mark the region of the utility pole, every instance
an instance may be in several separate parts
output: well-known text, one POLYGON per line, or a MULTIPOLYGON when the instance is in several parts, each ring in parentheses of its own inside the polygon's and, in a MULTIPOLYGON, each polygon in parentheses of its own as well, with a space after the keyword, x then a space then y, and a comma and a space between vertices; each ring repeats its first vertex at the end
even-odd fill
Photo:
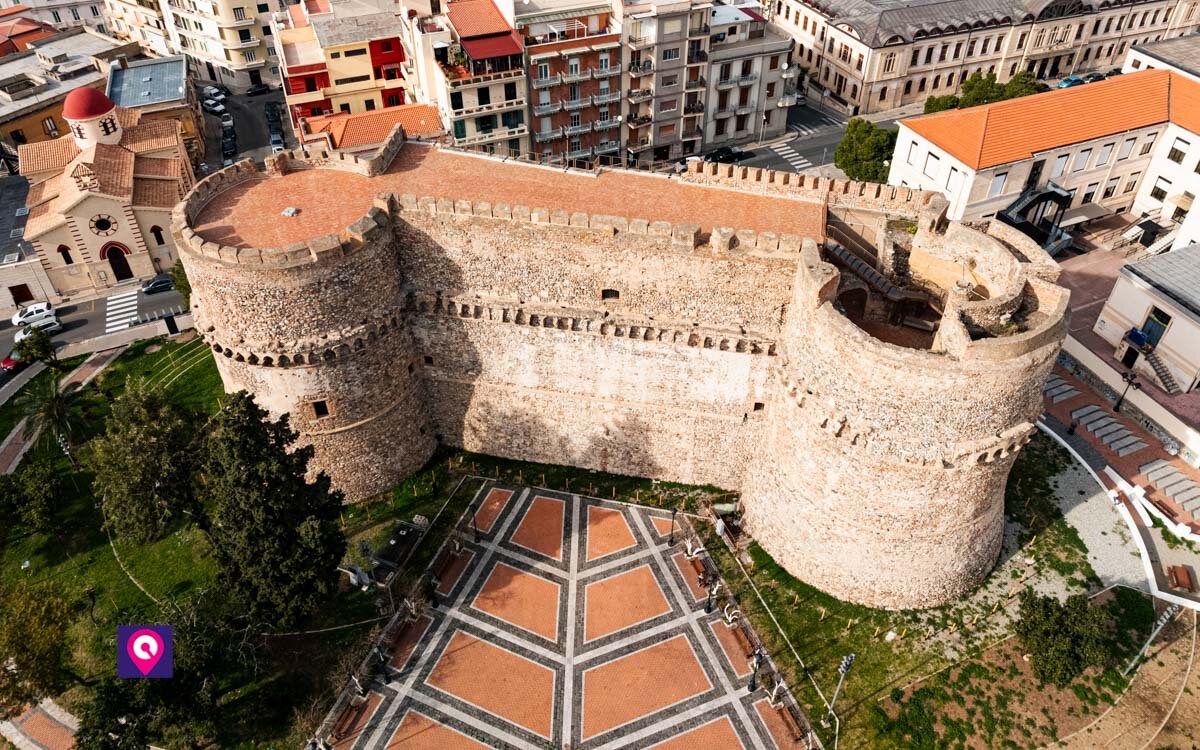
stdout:
POLYGON ((1128 392, 1131 387, 1137 390, 1141 390, 1141 385, 1137 380, 1136 375, 1131 371, 1127 371, 1121 376, 1126 385, 1113 407, 1114 412, 1120 412, 1120 408, 1128 392))
POLYGON ((1133 658, 1123 672, 1123 676, 1127 676, 1149 648, 1154 639, 1159 633, 1175 616, 1181 607, 1177 604, 1172 604, 1155 620, 1155 627, 1139 651, 1133 658))
POLYGON ((669 546, 673 546, 675 539, 675 531, 676 517, 678 509, 674 507, 671 510, 671 528, 668 542, 669 546))
POLYGON ((856 658, 856 653, 851 653, 843 658, 839 667, 839 679, 833 695, 830 701, 827 715, 822 721, 823 726, 828 727, 831 718, 835 718, 836 715, 834 709, 837 698, 843 685, 846 674, 849 672, 856 658))

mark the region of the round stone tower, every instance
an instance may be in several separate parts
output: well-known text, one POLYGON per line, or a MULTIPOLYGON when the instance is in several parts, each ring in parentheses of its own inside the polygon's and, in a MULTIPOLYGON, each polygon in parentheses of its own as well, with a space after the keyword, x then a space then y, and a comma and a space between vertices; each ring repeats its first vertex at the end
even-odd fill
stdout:
POLYGON ((1066 332, 1066 291, 1054 283, 1055 263, 1027 239, 1018 256, 1007 242, 1022 243, 1021 234, 1001 240, 954 223, 941 233, 935 219, 920 229, 891 279, 859 278, 833 249, 805 243, 780 344, 780 358, 756 464, 750 468, 743 496, 746 525, 753 536, 789 572, 839 598, 886 609, 937 606, 974 588, 993 567, 1002 546, 1005 483, 1017 452, 1030 438, 1042 406, 1042 388, 1066 332), (928 301, 923 330, 911 319, 923 298, 928 301))
MULTIPOLYGON (((219 216, 247 185, 263 184, 263 176, 248 160, 220 172, 199 183, 175 210, 171 224, 192 290, 191 301, 196 327, 212 349, 227 392, 246 390, 274 415, 288 414, 303 443, 315 446, 315 465, 326 471, 351 502, 390 489, 421 466, 432 454, 436 441, 427 420, 423 389, 413 344, 401 316, 403 297, 387 201, 380 201, 340 234, 303 239, 275 248, 246 247, 236 238, 224 238, 210 226, 195 230, 204 211, 219 216)), ((292 216, 263 216, 261 221, 285 227, 292 216)), ((309 226, 297 223, 297 231, 304 235, 309 226)), ((336 172, 328 181, 334 192, 336 172)))

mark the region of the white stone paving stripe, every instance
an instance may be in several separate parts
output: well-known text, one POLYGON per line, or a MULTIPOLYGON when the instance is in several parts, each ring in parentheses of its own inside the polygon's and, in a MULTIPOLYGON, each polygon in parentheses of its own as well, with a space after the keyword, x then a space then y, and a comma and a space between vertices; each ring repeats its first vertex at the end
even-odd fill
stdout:
POLYGON ((595 748, 595 750, 616 750, 624 748, 638 747, 640 741, 666 729, 723 708, 728 704, 740 705, 738 701, 730 696, 723 695, 683 712, 674 714, 658 722, 633 732, 624 733, 618 738, 595 748))
POLYGON ((578 495, 571 495, 571 528, 569 558, 569 574, 567 588, 567 612, 565 634, 562 703, 562 734, 559 744, 564 747, 572 746, 574 742, 572 728, 573 722, 574 674, 574 649, 576 622, 577 577, 579 566, 579 548, 581 509, 582 503, 578 495))
MULTIPOLYGON (((530 743, 502 729, 480 721, 475 717, 452 706, 419 693, 411 693, 410 697, 416 702, 439 711, 465 724, 474 728, 490 737, 501 739, 509 745, 520 750, 544 750, 540 746, 530 743)), ((393 705, 398 706, 402 701, 398 696, 393 705)), ((368 743, 367 747, 374 747, 376 743, 368 743)), ((391 739, 388 737, 381 740, 391 739)))

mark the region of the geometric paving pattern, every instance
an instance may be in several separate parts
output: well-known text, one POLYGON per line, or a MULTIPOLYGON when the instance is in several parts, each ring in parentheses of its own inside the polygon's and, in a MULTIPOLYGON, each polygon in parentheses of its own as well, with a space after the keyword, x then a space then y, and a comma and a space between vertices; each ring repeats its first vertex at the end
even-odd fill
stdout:
POLYGON ((468 530, 461 551, 442 560, 436 583, 439 607, 429 607, 392 642, 386 681, 373 683, 361 704, 341 717, 331 745, 338 750, 413 748, 494 748, 600 750, 651 748, 658 750, 763 750, 799 746, 783 715, 769 704, 765 685, 750 693, 749 647, 740 631, 726 627, 718 610, 705 614, 706 590, 697 584, 697 568, 680 553, 682 532, 669 547, 670 515, 659 510, 531 488, 497 487, 487 482, 474 502, 478 542, 468 530))

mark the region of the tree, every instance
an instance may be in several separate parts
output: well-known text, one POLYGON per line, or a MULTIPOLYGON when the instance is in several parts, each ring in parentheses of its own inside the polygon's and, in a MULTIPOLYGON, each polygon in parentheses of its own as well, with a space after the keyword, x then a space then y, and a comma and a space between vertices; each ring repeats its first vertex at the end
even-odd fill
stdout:
POLYGON ((17 411, 26 419, 25 434, 26 440, 39 436, 43 440, 52 440, 58 443, 75 464, 68 449, 82 433, 84 425, 83 408, 83 398, 78 385, 73 384, 64 388, 60 386, 60 375, 52 372, 52 378, 35 380, 19 393, 14 402, 17 411))
POLYGON ((834 162, 852 180, 885 183, 888 175, 888 164, 892 156, 897 137, 899 131, 880 128, 866 120, 859 118, 852 118, 849 123, 845 135, 835 151, 834 162))
POLYGON ((14 711, 24 704, 61 692, 68 683, 66 632, 69 621, 68 606, 52 590, 21 581, 0 599, 0 665, 6 664, 11 668, 0 668, 0 714, 14 711))
POLYGON ((1081 594, 1071 595, 1064 604, 1052 597, 1038 595, 1033 589, 1025 589, 1020 596, 1020 619, 1013 626, 1014 632, 1030 656, 1033 673, 1041 682, 1064 688, 1088 667, 1101 665, 1106 658, 1105 637, 1108 617, 1103 609, 1091 607, 1086 596, 1081 594))
POLYGON ((13 478, 18 501, 17 513, 26 527, 42 532, 49 531, 53 524, 54 513, 62 504, 60 500, 64 489, 61 474, 52 463, 44 458, 37 458, 23 462, 13 478))
POLYGON ((185 308, 190 306, 190 299, 191 289, 190 282, 186 274, 181 257, 177 258, 175 263, 171 270, 170 275, 174 283, 176 291, 183 297, 185 308))
POLYGON ((15 349, 18 355, 23 362, 31 363, 41 361, 52 367, 57 367, 59 363, 54 345, 50 335, 42 328, 32 328, 28 336, 16 345, 15 349))
POLYGON ((296 624, 333 593, 337 566, 347 547, 338 523, 343 494, 331 489, 329 477, 322 472, 310 483, 305 477, 313 452, 312 446, 293 447, 298 434, 290 428, 287 415, 272 421, 245 391, 231 396, 212 421, 204 450, 201 474, 211 514, 206 530, 212 543, 221 581, 253 625, 287 628, 296 624))
POLYGON ((954 95, 947 95, 943 96, 932 96, 926 99, 924 105, 924 113, 928 114, 957 108, 959 105, 959 98, 954 95))
POLYGON ((1030 71, 1023 71, 1013 76, 1009 81, 1004 84, 1004 99, 1013 99, 1034 94, 1039 92, 1035 75, 1030 71))
POLYGON ((160 390, 153 389, 141 377, 129 380, 124 392, 113 403, 104 434, 91 441, 89 463, 95 474, 95 493, 102 501, 106 521, 119 537, 138 544, 143 544, 162 537, 172 521, 184 513, 196 513, 192 483, 195 466, 194 442, 196 427, 194 420, 160 390))
POLYGON ((977 71, 961 83, 961 87, 959 108, 967 108, 1002 100, 1006 98, 1004 87, 998 83, 994 72, 984 75, 977 71))

